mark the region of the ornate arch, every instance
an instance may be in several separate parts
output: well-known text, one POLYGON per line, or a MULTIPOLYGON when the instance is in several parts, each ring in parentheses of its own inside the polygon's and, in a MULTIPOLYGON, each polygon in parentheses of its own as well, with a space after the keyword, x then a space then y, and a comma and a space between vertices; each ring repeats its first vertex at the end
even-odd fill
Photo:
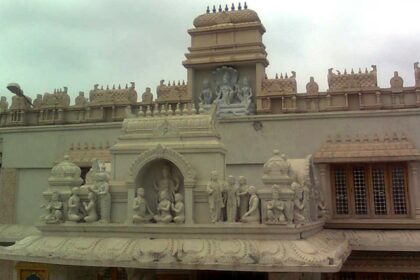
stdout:
POLYGON ((196 174, 195 170, 189 162, 185 158, 185 157, 176 151, 170 148, 162 146, 163 145, 159 144, 154 148, 150 149, 140 154, 132 164, 130 168, 130 177, 133 183, 136 178, 137 174, 149 163, 154 160, 159 159, 165 159, 175 164, 182 174, 184 178, 184 184, 189 185, 193 184, 195 182, 196 174))

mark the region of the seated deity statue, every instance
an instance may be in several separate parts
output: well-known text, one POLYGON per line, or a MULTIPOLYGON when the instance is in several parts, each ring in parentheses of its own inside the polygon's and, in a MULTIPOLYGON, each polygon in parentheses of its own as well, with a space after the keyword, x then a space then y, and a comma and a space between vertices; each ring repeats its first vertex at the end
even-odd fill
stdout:
POLYGON ((0 101, 0 113, 5 112, 8 110, 8 105, 9 105, 7 101, 7 98, 5 96, 1 96, 0 101))
POLYGON ((225 72, 222 78, 222 81, 220 85, 219 85, 216 93, 218 102, 219 102, 224 105, 230 105, 232 100, 234 100, 235 96, 235 91, 233 87, 229 82, 229 76, 228 72, 225 72))
POLYGON ((211 171, 210 181, 207 185, 206 189, 208 196, 208 202, 209 204, 211 221, 214 223, 221 221, 222 217, 222 209, 224 205, 222 194, 223 190, 222 184, 219 182, 218 177, 217 171, 211 171))
POLYGON ((42 104, 42 94, 37 94, 37 97, 34 99, 33 104, 33 108, 36 109, 40 109, 40 108, 42 104))
POLYGON ((157 208, 158 214, 155 215, 154 218, 158 223, 169 223, 172 221, 171 208, 171 201, 169 200, 169 196, 167 191, 163 190, 164 191, 159 192, 159 203, 157 208))
POLYGON ((243 104, 248 104, 252 102, 253 94, 252 88, 250 87, 248 78, 246 77, 243 78, 242 87, 238 95, 238 97, 239 101, 243 104))
POLYGON ((172 207, 171 207, 174 214, 173 222, 174 221, 176 223, 184 223, 185 219, 183 198, 182 194, 178 193, 176 193, 175 196, 175 203, 172 204, 172 207))
POLYGON ((150 87, 146 87, 146 89, 144 93, 142 95, 142 101, 143 103, 147 103, 148 104, 153 102, 153 94, 151 93, 151 89, 150 87))
POLYGON ((79 194, 79 188, 77 187, 73 187, 71 193, 72 193, 68 201, 68 220, 74 222, 79 222, 85 216, 83 210, 84 210, 81 206, 81 204, 79 194))
POLYGON ((103 167, 102 168, 101 172, 97 173, 95 177, 95 183, 94 188, 92 188, 93 192, 95 192, 99 199, 99 208, 100 218, 99 222, 104 223, 110 223, 111 205, 111 195, 109 191, 108 175, 105 171, 103 167))
POLYGON ((157 193, 158 200, 159 202, 159 193, 163 191, 167 192, 169 200, 172 202, 174 201, 174 197, 175 193, 179 191, 179 183, 178 179, 172 177, 171 175, 169 166, 165 165, 162 169, 162 178, 156 182, 155 181, 154 187, 157 193))
POLYGON ((84 92, 80 91, 78 96, 76 97, 75 101, 75 105, 78 107, 84 107, 86 106, 88 102, 84 95, 84 92))
POLYGON ((239 204, 239 190, 237 185, 236 184, 235 177, 229 174, 226 189, 226 200, 225 204, 227 209, 227 221, 230 222, 236 222, 237 218, 237 212, 239 204))
POLYGON ((48 214, 42 217, 43 221, 47 224, 56 224, 61 223, 64 221, 63 210, 63 203, 60 198, 60 194, 56 191, 55 190, 52 194, 51 199, 48 203, 41 206, 47 210, 48 214))
POLYGON ((266 207, 267 211, 267 222, 270 223, 282 223, 286 222, 286 217, 284 212, 285 210, 285 203, 278 198, 280 198, 279 193, 278 186, 274 184, 272 192, 272 197, 273 199, 267 203, 266 207))
POLYGON ((316 202, 317 200, 317 217, 318 219, 322 219, 326 218, 327 214, 327 207, 324 201, 321 197, 320 191, 319 190, 315 190, 314 193, 314 198, 316 202))
POLYGON ((153 219, 154 214, 150 209, 146 200, 144 197, 145 192, 143 188, 138 188, 137 191, 137 197, 134 198, 133 203, 133 213, 134 211, 133 218, 133 222, 136 223, 142 223, 149 222, 153 219))
POLYGON ((304 196, 304 192, 303 188, 299 185, 298 185, 294 188, 295 190, 294 209, 294 222, 297 224, 305 223, 306 219, 304 212, 305 210, 304 196))
POLYGON ((84 202, 83 204, 85 213, 86 213, 86 216, 83 218, 86 223, 92 223, 98 221, 98 217, 96 200, 96 196, 94 192, 90 190, 88 194, 88 202, 84 202))
POLYGON ((259 223, 260 219, 259 200, 259 198, 256 193, 256 189, 254 186, 250 186, 248 190, 248 192, 250 195, 248 211, 241 217, 241 222, 248 223, 259 223))
POLYGON ((213 99, 213 94, 211 89, 210 88, 210 84, 208 79, 204 79, 203 81, 203 85, 201 93, 199 97, 199 103, 204 105, 208 105, 212 103, 213 99))

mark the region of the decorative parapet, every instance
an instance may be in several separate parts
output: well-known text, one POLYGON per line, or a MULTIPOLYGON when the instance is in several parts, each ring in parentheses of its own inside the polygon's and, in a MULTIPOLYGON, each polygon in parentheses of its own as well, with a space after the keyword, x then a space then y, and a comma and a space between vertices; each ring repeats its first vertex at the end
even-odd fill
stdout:
POLYGON ((343 74, 338 70, 337 73, 333 73, 333 68, 328 69, 328 84, 329 88, 328 91, 331 92, 347 90, 356 90, 358 91, 363 90, 367 90, 378 89, 377 80, 377 72, 376 65, 372 65, 372 70, 368 71, 366 67, 364 74, 360 68, 359 69, 358 73, 355 73, 353 69, 351 71, 349 75, 345 69, 343 74))
POLYGON ((164 84, 164 80, 161 80, 159 85, 158 85, 156 90, 157 96, 156 102, 162 103, 165 102, 173 102, 188 101, 192 99, 188 96, 187 90, 187 86, 185 82, 185 81, 180 82, 179 80, 177 84, 173 80, 172 85, 169 81, 168 84, 164 84))
POLYGON ((107 163, 111 162, 111 155, 109 150, 110 148, 110 144, 107 140, 105 143, 89 144, 87 142, 83 143, 77 142, 79 143, 72 143, 69 148, 68 153, 70 157, 74 163, 80 166, 89 166, 93 159, 97 159, 103 162, 107 162, 107 163))
POLYGON ((296 72, 292 71, 291 72, 292 74, 289 78, 287 73, 286 73, 283 78, 283 74, 282 73, 279 78, 278 74, 276 74, 275 79, 268 79, 267 77, 263 80, 262 85, 262 95, 265 96, 271 96, 284 95, 295 94, 297 93, 296 72))
POLYGON ((107 106, 124 105, 135 104, 137 101, 137 93, 135 89, 135 83, 132 81, 130 86, 126 85, 124 89, 119 85, 117 89, 114 84, 111 90, 108 85, 104 90, 103 86, 99 89, 98 83, 94 85, 94 89, 91 90, 89 94, 89 99, 90 101, 89 106, 107 106))

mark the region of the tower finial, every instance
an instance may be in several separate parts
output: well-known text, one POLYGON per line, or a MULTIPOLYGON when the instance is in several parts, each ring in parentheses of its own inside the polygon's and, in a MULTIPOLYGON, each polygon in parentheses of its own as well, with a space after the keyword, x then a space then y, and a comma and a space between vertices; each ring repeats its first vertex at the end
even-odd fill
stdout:
POLYGON ((235 7, 233 2, 231 6, 231 11, 235 11, 235 7))
POLYGON ((248 7, 246 2, 244 2, 244 9, 247 9, 248 7))
POLYGON ((219 6, 218 12, 222 12, 222 10, 223 12, 222 7, 220 3, 219 6))
POLYGON ((215 13, 216 13, 216 8, 214 4, 213 7, 212 12, 215 13))
POLYGON ((240 1, 238 4, 238 10, 242 10, 242 7, 240 1))
POLYGON ((228 5, 226 3, 224 11, 227 12, 229 11, 228 5))
POLYGON ((208 15, 210 13, 210 9, 208 5, 207 7, 206 12, 208 15))

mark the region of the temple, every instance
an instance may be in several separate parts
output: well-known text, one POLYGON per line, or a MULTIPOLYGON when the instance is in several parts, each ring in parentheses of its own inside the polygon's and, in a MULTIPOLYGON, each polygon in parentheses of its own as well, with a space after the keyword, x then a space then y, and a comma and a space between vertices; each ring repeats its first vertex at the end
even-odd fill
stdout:
POLYGON ((396 71, 387 88, 378 87, 376 66, 339 71, 332 68, 327 71, 328 89, 323 93, 312 76, 306 86, 306 92, 297 92, 297 73, 293 71, 268 78, 265 72, 269 63, 263 39, 265 29, 257 13, 242 3, 232 7, 212 6, 194 19, 192 28, 187 31, 192 40, 182 63, 186 70, 186 81, 161 81, 155 90, 149 87, 139 94, 134 81, 114 85, 94 85, 87 95, 81 91, 72 103, 67 86, 34 96, 26 95, 17 83, 7 86, 15 95, 9 104, 5 96, 0 99, 0 279, 34 280, 136 279, 288 279, 418 279, 420 271, 420 181, 419 173, 420 148, 420 67, 414 62, 415 85, 406 85, 396 71))

